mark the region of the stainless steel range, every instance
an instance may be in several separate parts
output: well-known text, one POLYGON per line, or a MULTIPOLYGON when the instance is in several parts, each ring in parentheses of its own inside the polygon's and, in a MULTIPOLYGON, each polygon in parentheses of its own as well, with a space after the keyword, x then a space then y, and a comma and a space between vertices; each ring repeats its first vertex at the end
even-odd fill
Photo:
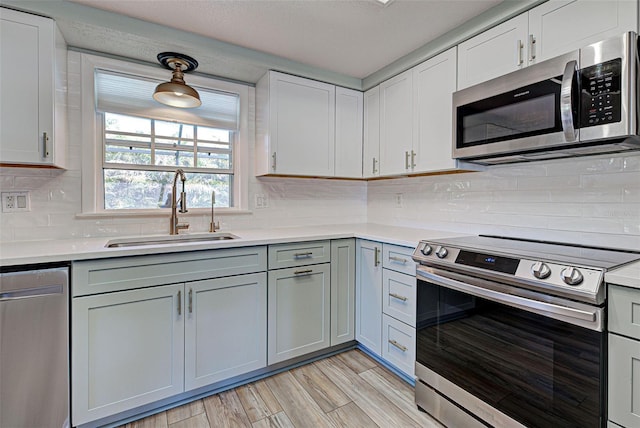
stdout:
POLYGON ((608 270, 640 259, 639 253, 544 242, 487 236, 473 236, 434 241, 421 241, 414 251, 413 258, 418 263, 417 274, 416 404, 449 426, 548 427, 604 427, 606 423, 606 373, 605 298, 604 274, 608 270))

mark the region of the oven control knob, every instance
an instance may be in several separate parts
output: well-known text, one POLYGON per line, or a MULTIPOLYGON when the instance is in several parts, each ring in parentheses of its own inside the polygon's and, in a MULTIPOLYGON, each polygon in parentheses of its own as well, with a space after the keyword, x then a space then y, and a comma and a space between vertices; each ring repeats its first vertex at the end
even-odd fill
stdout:
POLYGON ((448 251, 445 247, 441 246, 438 246, 435 252, 437 257, 441 259, 443 259, 448 256, 448 251))
POLYGON ((425 244, 420 250, 423 255, 427 256, 431 254, 433 249, 432 248, 429 244, 425 244))
POLYGON ((580 284, 583 280, 583 276, 579 270, 575 268, 571 267, 567 267, 561 271, 561 277, 564 282, 568 285, 576 285, 580 284))
POLYGON ((543 262, 539 261, 535 263, 531 266, 531 271, 535 278, 540 279, 544 279, 550 276, 551 272, 551 271, 548 265, 543 262))

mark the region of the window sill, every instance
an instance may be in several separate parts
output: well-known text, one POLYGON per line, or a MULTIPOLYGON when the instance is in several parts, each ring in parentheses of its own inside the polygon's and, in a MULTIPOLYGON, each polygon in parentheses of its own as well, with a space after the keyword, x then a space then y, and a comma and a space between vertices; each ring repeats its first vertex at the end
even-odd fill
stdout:
MULTIPOLYGON (((169 217, 171 214, 171 210, 168 208, 165 209, 153 210, 118 210, 91 212, 77 213, 74 217, 78 219, 120 218, 151 217, 169 217)), ((254 213, 250 210, 237 208, 215 208, 215 215, 225 216, 226 215, 249 215, 254 213)), ((186 213, 179 213, 179 217, 188 217, 210 215, 212 209, 208 208, 195 208, 190 210, 186 213)))

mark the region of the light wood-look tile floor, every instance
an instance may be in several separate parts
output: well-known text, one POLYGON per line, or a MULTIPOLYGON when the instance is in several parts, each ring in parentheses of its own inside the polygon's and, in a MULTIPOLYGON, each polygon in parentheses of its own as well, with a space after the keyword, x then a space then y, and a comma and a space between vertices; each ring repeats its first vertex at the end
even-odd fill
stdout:
POLYGON ((285 428, 346 427, 443 427, 427 414, 418 411, 415 405, 413 388, 358 350, 352 350, 218 394, 127 424, 125 428, 201 428, 246 427, 256 428, 277 427, 285 428))

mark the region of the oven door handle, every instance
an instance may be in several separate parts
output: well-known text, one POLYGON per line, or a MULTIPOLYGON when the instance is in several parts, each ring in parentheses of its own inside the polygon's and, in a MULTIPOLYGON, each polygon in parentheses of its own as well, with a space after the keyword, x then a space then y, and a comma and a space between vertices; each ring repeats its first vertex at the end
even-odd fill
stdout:
POLYGON ((553 314, 576 319, 593 323, 597 320, 595 311, 591 312, 587 311, 535 300, 480 287, 456 280, 452 279, 421 269, 417 270, 418 275, 425 278, 434 284, 499 303, 518 308, 541 315, 548 314, 553 314))

